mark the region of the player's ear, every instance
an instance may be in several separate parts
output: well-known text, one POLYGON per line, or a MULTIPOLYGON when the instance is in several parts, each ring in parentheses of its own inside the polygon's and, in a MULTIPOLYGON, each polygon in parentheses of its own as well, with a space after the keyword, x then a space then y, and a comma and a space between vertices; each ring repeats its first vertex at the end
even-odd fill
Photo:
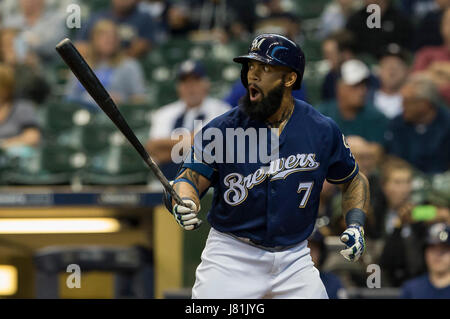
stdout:
POLYGON ((284 83, 285 87, 292 87, 296 81, 297 79, 297 73, 295 72, 290 72, 285 75, 285 81, 284 83))

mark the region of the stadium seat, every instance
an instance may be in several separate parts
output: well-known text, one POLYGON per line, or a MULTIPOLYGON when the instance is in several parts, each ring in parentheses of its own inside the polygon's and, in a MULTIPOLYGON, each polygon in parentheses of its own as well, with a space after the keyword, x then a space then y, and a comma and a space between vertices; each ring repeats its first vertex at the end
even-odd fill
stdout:
POLYGON ((292 12, 295 14, 301 19, 316 18, 320 16, 324 9, 327 4, 331 2, 331 0, 313 0, 315 1, 307 0, 290 0, 288 5, 292 7, 291 13, 292 12))
POLYGON ((156 101, 155 103, 160 106, 162 106, 175 101, 179 98, 178 97, 176 91, 176 86, 173 80, 171 80, 167 81, 161 82, 157 84, 156 101))
POLYGON ((150 126, 149 119, 149 114, 152 110, 151 106, 147 104, 121 104, 117 106, 127 122, 132 129, 137 129, 150 126))
POLYGON ((309 63, 305 69, 304 77, 303 79, 307 86, 307 94, 308 102, 315 106, 321 102, 321 86, 323 81, 326 74, 326 70, 323 66, 322 60, 317 62, 309 63))
POLYGON ((162 51, 158 48, 155 48, 143 58, 140 61, 142 65, 144 71, 145 77, 149 80, 152 78, 154 70, 159 67, 161 66, 165 66, 169 64, 165 59, 162 51))
POLYGON ((170 40, 159 48, 163 56, 166 63, 174 64, 179 63, 189 58, 189 55, 194 45, 190 40, 183 38, 176 38, 170 40))
MULTIPOLYGON (((67 274, 68 265, 74 264, 78 265, 83 272, 88 272, 101 273, 105 275, 110 275, 114 281, 113 291, 102 291, 102 294, 90 296, 92 298, 105 298, 104 295, 109 295, 113 298, 154 298, 154 271, 153 252, 148 248, 141 246, 95 246, 91 245, 77 246, 49 246, 39 249, 33 256, 33 262, 35 269, 35 275, 36 298, 40 299, 45 298, 64 298, 64 291, 70 291, 70 288, 65 290, 58 283, 62 274, 67 274)), ((84 286, 78 288, 80 291, 84 286)))
MULTIPOLYGON (((114 139, 116 134, 122 134, 120 131, 107 115, 103 113, 99 113, 94 115, 90 121, 86 125, 80 126, 66 134, 62 134, 62 135, 57 142, 80 148, 86 153, 91 154, 107 149, 110 145, 114 145, 114 139)), ((142 139, 141 142, 145 142, 150 128, 150 121, 149 114, 151 109, 146 105, 120 105, 119 109, 121 113, 130 127, 139 139, 142 139), (145 136, 140 135, 138 134, 143 131, 145 132, 145 136)))
POLYGON ((51 101, 41 106, 42 110, 40 116, 41 125, 44 129, 44 133, 48 134, 50 136, 55 136, 76 126, 77 117, 81 117, 81 122, 85 118, 90 116, 85 112, 78 112, 81 111, 86 111, 84 107, 81 104, 58 100, 54 100, 56 101, 51 101))
POLYGON ((10 158, 6 152, 2 149, 0 149, 0 185, 2 185, 6 184, 6 183, 3 178, 3 174, 4 174, 10 170, 11 168, 12 163, 10 158))
POLYGON ((70 70, 62 60, 58 60, 46 66, 46 77, 52 87, 52 94, 56 96, 63 96, 66 84, 70 76, 70 70))
POLYGON ((88 164, 81 174, 81 180, 82 184, 95 185, 134 185, 147 183, 149 170, 144 162, 133 147, 119 135, 115 135, 116 139, 120 145, 111 145, 106 149, 95 154, 90 154, 90 159, 88 164))
POLYGON ((79 147, 81 148, 89 154, 95 153, 107 148, 109 147, 110 141, 111 136, 116 132, 118 132, 118 130, 114 124, 105 114, 101 113, 96 116, 91 122, 79 129, 79 147))
MULTIPOLYGON (((49 143, 53 143, 57 145, 75 148, 79 149, 83 149, 83 136, 84 126, 93 125, 92 123, 97 115, 90 112, 84 109, 79 109, 72 113, 68 113, 63 120, 64 112, 59 112, 62 114, 54 114, 49 121, 50 125, 44 125, 44 137, 49 143)), ((96 135, 91 137, 95 139, 96 135)))
POLYGON ((316 39, 311 35, 307 35, 309 36, 305 36, 302 48, 304 52, 305 56, 307 62, 312 61, 318 61, 322 59, 321 42, 320 40, 316 39))
POLYGON ((22 185, 53 185, 70 184, 73 176, 77 172, 86 164, 86 155, 77 149, 69 147, 52 144, 45 144, 36 148, 29 156, 16 158, 13 165, 8 171, 3 174, 4 181, 9 184, 22 185))
POLYGON ((96 0, 94 1, 82 0, 82 4, 88 8, 91 14, 102 10, 107 9, 110 7, 110 0, 96 0))

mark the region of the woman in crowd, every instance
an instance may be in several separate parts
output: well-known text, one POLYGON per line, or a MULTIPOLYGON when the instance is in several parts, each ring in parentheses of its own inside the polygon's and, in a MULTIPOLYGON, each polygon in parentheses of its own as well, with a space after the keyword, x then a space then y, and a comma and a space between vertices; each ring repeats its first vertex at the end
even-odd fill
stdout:
MULTIPOLYGON (((125 55, 120 48, 120 43, 118 33, 118 29, 115 23, 109 20, 99 20, 92 30, 89 47, 86 58, 100 80, 115 102, 119 104, 124 103, 139 103, 145 101, 145 84, 143 72, 139 64, 136 60, 125 55)), ((69 100, 81 102, 94 111, 98 111, 98 108, 93 100, 74 76, 67 84, 66 95, 69 100)))
POLYGON ((18 36, 18 31, 14 29, 6 29, 0 30, 0 61, 13 68, 15 76, 15 87, 14 96, 17 98, 30 100, 37 104, 44 102, 50 92, 50 87, 43 73, 41 64, 37 55, 33 52, 28 50, 21 37, 18 36))
POLYGON ((23 100, 17 100, 13 98, 15 78, 13 69, 5 64, 0 64, 0 148, 8 150, 14 147, 33 146, 37 145, 40 140, 40 132, 38 126, 36 114, 33 106, 23 100))

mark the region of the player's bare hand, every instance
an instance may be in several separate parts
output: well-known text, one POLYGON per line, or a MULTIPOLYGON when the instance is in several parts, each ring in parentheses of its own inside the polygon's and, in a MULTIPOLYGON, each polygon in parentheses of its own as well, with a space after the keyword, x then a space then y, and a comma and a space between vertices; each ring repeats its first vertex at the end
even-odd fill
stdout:
POLYGON ((340 240, 348 247, 340 251, 341 255, 348 260, 354 262, 360 258, 364 252, 365 248, 364 231, 362 227, 358 225, 354 224, 347 227, 347 229, 341 234, 340 240))
POLYGON ((193 200, 187 198, 183 198, 184 206, 178 204, 174 205, 172 212, 177 222, 180 226, 186 230, 193 230, 198 228, 202 222, 197 216, 199 210, 193 200))

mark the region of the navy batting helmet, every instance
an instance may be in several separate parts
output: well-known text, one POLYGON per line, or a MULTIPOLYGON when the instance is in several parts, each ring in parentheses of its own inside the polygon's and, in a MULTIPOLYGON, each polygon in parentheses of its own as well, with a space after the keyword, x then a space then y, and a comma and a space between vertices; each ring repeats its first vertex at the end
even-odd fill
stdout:
POLYGON ((283 36, 276 34, 261 34, 254 39, 248 51, 248 54, 234 58, 233 61, 242 64, 241 79, 244 86, 247 87, 248 60, 256 60, 271 65, 287 66, 297 73, 297 79, 293 87, 295 89, 299 89, 303 76, 305 65, 305 55, 299 46, 294 42, 283 36))

